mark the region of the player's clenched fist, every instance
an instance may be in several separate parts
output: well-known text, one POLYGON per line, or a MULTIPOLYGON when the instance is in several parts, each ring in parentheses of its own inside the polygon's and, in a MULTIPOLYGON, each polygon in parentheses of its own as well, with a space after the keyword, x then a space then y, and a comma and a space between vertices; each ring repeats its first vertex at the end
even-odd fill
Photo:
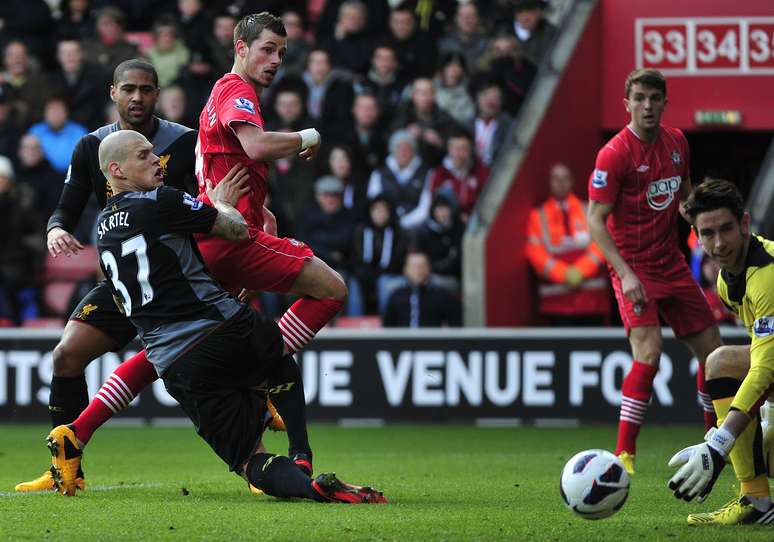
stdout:
POLYGON ((312 160, 317 153, 320 147, 321 139, 319 132, 313 128, 305 129, 298 132, 301 138, 301 152, 299 153, 299 157, 308 161, 312 160))

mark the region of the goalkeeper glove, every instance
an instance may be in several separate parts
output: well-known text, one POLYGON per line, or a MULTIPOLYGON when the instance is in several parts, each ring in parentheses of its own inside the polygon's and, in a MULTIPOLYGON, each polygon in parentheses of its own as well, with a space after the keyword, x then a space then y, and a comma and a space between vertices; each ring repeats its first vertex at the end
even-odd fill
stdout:
POLYGON ((698 496, 698 501, 702 502, 710 492, 726 463, 725 459, 733 446, 735 439, 731 433, 724 429, 711 428, 705 436, 706 442, 683 449, 676 453, 669 461, 669 466, 673 468, 680 467, 676 474, 669 480, 668 487, 673 491, 676 498, 689 501, 698 496))

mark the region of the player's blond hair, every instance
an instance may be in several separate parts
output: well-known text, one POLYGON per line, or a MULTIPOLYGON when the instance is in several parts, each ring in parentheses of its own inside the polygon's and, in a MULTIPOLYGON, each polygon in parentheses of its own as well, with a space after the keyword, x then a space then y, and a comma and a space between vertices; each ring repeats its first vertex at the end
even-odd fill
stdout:
POLYGON ((625 83, 625 96, 628 100, 632 85, 639 84, 660 90, 666 98, 667 90, 666 79, 660 71, 648 68, 642 68, 632 71, 628 76, 625 83))

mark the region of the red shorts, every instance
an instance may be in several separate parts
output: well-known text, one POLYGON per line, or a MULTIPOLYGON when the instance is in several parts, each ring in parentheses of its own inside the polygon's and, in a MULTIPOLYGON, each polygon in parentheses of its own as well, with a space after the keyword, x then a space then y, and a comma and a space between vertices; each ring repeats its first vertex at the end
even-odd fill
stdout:
POLYGON ((314 256, 313 252, 306 244, 291 238, 278 238, 259 230, 249 241, 235 242, 208 235, 196 235, 198 248, 213 277, 232 295, 237 295, 243 287, 250 290, 287 293, 298 276, 305 262, 314 256))
POLYGON ((634 271, 643 285, 649 301, 636 310, 633 303, 623 295, 620 280, 615 272, 611 272, 611 280, 618 304, 619 310, 627 335, 633 327, 660 326, 659 313, 678 338, 697 333, 716 324, 714 318, 704 295, 685 264, 662 276, 649 275, 635 269, 634 271))

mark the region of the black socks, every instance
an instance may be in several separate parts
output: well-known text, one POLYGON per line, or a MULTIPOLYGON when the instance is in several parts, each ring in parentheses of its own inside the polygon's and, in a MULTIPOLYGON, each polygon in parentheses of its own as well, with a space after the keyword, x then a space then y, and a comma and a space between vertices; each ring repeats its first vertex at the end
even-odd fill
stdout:
POLYGON ((74 377, 63 377, 53 376, 50 389, 49 408, 52 423, 52 427, 68 424, 74 421, 89 404, 87 385, 84 374, 74 377))
POLYGON ((285 498, 297 497, 310 499, 324 502, 325 500, 312 487, 311 478, 304 474, 288 457, 264 453, 258 453, 253 456, 248 463, 246 470, 248 481, 255 487, 274 497, 285 498))
POLYGON ((294 359, 292 353, 283 357, 279 362, 274 372, 269 379, 270 398, 285 424, 287 432, 289 448, 288 454, 291 458, 300 453, 306 454, 311 462, 312 454, 308 438, 306 423, 306 415, 304 391, 300 370, 294 359))

